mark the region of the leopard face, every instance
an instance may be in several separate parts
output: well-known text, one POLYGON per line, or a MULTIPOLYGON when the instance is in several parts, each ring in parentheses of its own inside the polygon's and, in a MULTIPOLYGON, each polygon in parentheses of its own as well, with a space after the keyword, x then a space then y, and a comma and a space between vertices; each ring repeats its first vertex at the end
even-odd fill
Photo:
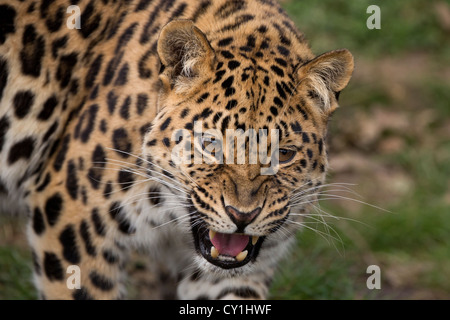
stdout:
POLYGON ((286 47, 273 45, 278 41, 263 30, 237 37, 226 35, 211 41, 192 22, 180 20, 169 23, 162 31, 158 44, 158 51, 161 61, 159 112, 145 138, 143 153, 159 174, 177 193, 181 192, 190 213, 190 228, 200 264, 206 269, 229 270, 244 270, 258 261, 258 257, 272 241, 283 241, 283 234, 290 234, 298 228, 296 224, 313 200, 315 188, 323 183, 327 168, 327 156, 325 144, 328 117, 337 108, 337 96, 349 80, 353 67, 352 55, 346 50, 336 51, 314 58, 308 49, 302 47, 302 53, 293 56, 286 47), (268 156, 252 158, 250 132, 256 133, 256 150, 261 151, 265 145, 268 156), (307 201, 295 201, 301 193, 307 201), (234 150, 226 146, 232 141, 236 144, 234 150), (183 151, 183 156, 176 157, 177 151, 183 151), (238 151, 245 155, 238 161, 238 151), (238 136, 226 135, 238 131, 238 136), (247 140, 238 140, 247 134, 247 140))

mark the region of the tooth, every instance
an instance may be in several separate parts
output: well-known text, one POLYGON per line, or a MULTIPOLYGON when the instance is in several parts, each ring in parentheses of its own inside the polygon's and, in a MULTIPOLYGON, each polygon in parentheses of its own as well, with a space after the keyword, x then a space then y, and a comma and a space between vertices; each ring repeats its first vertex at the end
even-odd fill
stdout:
POLYGON ((248 253, 248 251, 247 250, 240 252, 235 258, 236 260, 240 262, 244 260, 246 257, 248 253))
POLYGON ((219 255, 219 253, 217 249, 213 246, 211 248, 211 254, 212 258, 216 259, 219 255))
POLYGON ((255 245, 257 242, 259 238, 258 236, 252 236, 252 245, 255 245))
POLYGON ((215 236, 216 234, 216 231, 214 231, 211 229, 209 229, 209 237, 211 241, 215 236))

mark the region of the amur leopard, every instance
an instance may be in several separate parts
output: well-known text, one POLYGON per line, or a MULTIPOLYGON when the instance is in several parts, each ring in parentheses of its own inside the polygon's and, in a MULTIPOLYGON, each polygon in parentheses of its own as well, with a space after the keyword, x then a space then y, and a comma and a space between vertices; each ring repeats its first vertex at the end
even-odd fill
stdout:
POLYGON ((267 299, 270 284, 280 259, 285 256, 306 213, 310 210, 317 189, 324 181, 327 170, 326 136, 328 119, 338 106, 339 93, 349 82, 353 69, 353 57, 346 48, 314 56, 304 37, 275 0, 26 0, 20 1, 0 0, 0 211, 19 211, 29 216, 28 237, 34 264, 34 280, 41 299, 116 299, 125 297, 125 266, 131 248, 145 249, 157 275, 161 272, 176 281, 176 290, 167 296, 185 299, 267 299), (79 288, 68 287, 68 270, 72 265, 79 269, 79 288), (245 136, 235 149, 225 148, 225 143, 238 140, 239 136, 228 136, 228 132, 239 132, 245 136), (238 150, 244 151, 243 161, 238 161, 238 150), (184 158, 177 157, 174 150, 183 151, 184 158), (256 162, 250 151, 256 147, 256 162))

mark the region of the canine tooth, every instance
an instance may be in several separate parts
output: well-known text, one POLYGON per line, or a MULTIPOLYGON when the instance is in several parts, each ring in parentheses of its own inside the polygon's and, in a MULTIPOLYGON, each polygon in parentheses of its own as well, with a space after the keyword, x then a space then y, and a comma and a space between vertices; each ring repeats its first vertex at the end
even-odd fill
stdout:
POLYGON ((246 257, 248 253, 248 250, 246 250, 241 252, 235 257, 238 262, 239 260, 239 262, 244 260, 246 257))
POLYGON ((257 242, 259 238, 258 236, 252 236, 252 245, 255 245, 257 242))
POLYGON ((212 258, 216 259, 219 255, 219 253, 217 249, 213 246, 211 248, 211 254, 212 258))
POLYGON ((211 241, 214 237, 215 237, 216 233, 217 232, 210 229, 209 230, 209 237, 211 241))

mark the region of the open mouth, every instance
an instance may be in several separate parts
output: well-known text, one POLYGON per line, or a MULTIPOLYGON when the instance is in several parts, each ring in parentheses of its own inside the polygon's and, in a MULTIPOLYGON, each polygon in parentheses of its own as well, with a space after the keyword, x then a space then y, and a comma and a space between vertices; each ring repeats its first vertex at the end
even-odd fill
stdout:
POLYGON ((193 224, 192 229, 196 250, 209 262, 224 269, 230 269, 240 267, 257 258, 261 245, 264 240, 264 237, 253 236, 244 234, 234 233, 232 234, 220 233, 206 227, 205 223, 193 224))

